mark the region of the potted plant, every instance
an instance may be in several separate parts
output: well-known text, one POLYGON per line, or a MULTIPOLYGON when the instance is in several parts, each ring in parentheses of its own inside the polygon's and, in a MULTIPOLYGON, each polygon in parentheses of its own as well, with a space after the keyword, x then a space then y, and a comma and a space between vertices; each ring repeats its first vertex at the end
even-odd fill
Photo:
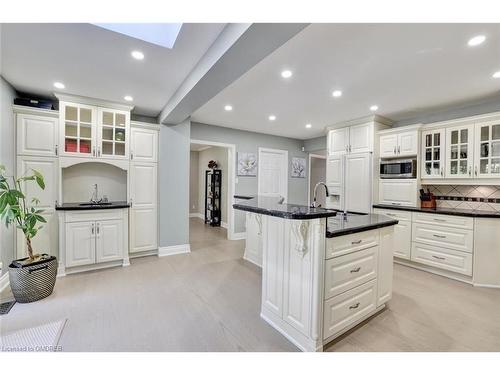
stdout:
POLYGON ((29 205, 26 199, 26 196, 22 190, 22 182, 36 183, 41 189, 45 189, 44 177, 38 172, 32 169, 32 175, 26 175, 16 179, 12 177, 12 187, 5 173, 5 167, 0 164, 0 218, 8 228, 12 223, 23 232, 27 245, 28 257, 15 260, 9 265, 9 278, 12 291, 17 302, 24 303, 36 301, 49 296, 52 292, 55 284, 57 272, 57 258, 46 254, 34 254, 31 241, 42 227, 39 223, 46 223, 45 218, 41 215, 44 211, 36 208, 40 201, 33 197, 29 205))

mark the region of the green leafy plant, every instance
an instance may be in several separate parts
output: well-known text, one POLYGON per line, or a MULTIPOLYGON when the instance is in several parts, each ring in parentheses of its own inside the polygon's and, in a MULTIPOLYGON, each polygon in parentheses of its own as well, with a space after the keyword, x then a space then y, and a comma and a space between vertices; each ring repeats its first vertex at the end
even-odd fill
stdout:
POLYGON ((44 177, 37 170, 32 170, 33 175, 27 175, 17 178, 6 176, 6 170, 4 166, 0 164, 0 219, 8 227, 13 223, 22 231, 25 237, 27 245, 29 257, 26 262, 31 262, 40 259, 41 255, 34 255, 31 241, 42 227, 39 223, 46 223, 45 217, 41 216, 43 211, 35 207, 40 201, 36 198, 31 199, 31 205, 28 205, 25 194, 22 190, 22 183, 32 181, 36 183, 42 190, 45 189, 44 177), (9 182, 9 177, 13 183, 12 187, 9 182))

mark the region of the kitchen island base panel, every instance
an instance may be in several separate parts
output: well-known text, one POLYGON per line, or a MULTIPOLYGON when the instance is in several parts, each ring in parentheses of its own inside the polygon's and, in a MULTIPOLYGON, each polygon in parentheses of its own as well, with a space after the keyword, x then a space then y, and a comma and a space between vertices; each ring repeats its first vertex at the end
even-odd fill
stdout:
POLYGON ((473 283, 472 277, 468 276, 437 268, 423 264, 414 262, 410 260, 407 260, 402 258, 394 257, 394 263, 424 271, 440 276, 444 277, 476 286, 480 286, 482 285, 477 285, 473 283))

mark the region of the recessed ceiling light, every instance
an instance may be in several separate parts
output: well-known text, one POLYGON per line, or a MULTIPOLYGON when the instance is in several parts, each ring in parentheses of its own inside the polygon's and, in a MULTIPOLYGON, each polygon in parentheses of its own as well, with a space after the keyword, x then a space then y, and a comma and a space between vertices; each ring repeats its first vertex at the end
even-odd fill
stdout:
POLYGON ((227 105, 223 108, 227 111, 230 111, 234 108, 230 105, 227 105))
POLYGON ((500 71, 498 71, 496 72, 491 76, 494 78, 500 78, 500 71))
POLYGON ((59 89, 64 89, 65 87, 66 86, 62 83, 60 82, 56 82, 52 85, 55 87, 59 89))
POLYGON ((127 96, 124 96, 124 100, 129 101, 133 101, 133 97, 129 95, 125 95, 127 96))
POLYGON ((312 124, 309 123, 304 126, 309 129, 310 128, 312 127, 312 124))
POLYGON ((332 92, 332 96, 334 97, 338 97, 342 96, 342 91, 338 90, 336 90, 332 92))
POLYGON ((131 52, 132 57, 138 60, 143 60, 144 58, 144 54, 140 51, 135 50, 131 52))
POLYGON ((481 44, 485 41, 486 37, 483 35, 479 35, 472 38, 468 41, 468 45, 471 46, 477 46, 481 44))
POLYGON ((376 105, 372 105, 370 108, 371 111, 377 111, 379 107, 376 105))
POLYGON ((275 115, 271 115, 267 118, 271 121, 275 121, 276 120, 276 116, 275 115))
POLYGON ((281 72, 281 76, 284 78, 288 78, 292 76, 292 72, 289 70, 285 70, 281 72))

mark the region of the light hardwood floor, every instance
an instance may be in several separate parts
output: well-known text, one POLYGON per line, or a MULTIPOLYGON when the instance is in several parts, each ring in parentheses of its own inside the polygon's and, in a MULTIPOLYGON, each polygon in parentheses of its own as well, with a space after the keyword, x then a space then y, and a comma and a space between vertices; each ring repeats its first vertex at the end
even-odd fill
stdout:
MULTIPOLYGON (((195 218, 191 220, 191 253, 161 258, 151 257, 132 259, 132 266, 77 274, 58 279, 54 294, 47 299, 30 304, 16 304, 9 314, 0 318, 1 334, 65 318, 69 319, 60 341, 64 351, 296 351, 296 348, 260 318, 260 268, 242 260, 244 241, 227 241, 224 228, 206 228, 201 220, 195 218)), ((500 351, 500 290, 475 288, 462 283, 402 266, 395 265, 394 296, 387 309, 329 345, 326 351, 500 351)))

